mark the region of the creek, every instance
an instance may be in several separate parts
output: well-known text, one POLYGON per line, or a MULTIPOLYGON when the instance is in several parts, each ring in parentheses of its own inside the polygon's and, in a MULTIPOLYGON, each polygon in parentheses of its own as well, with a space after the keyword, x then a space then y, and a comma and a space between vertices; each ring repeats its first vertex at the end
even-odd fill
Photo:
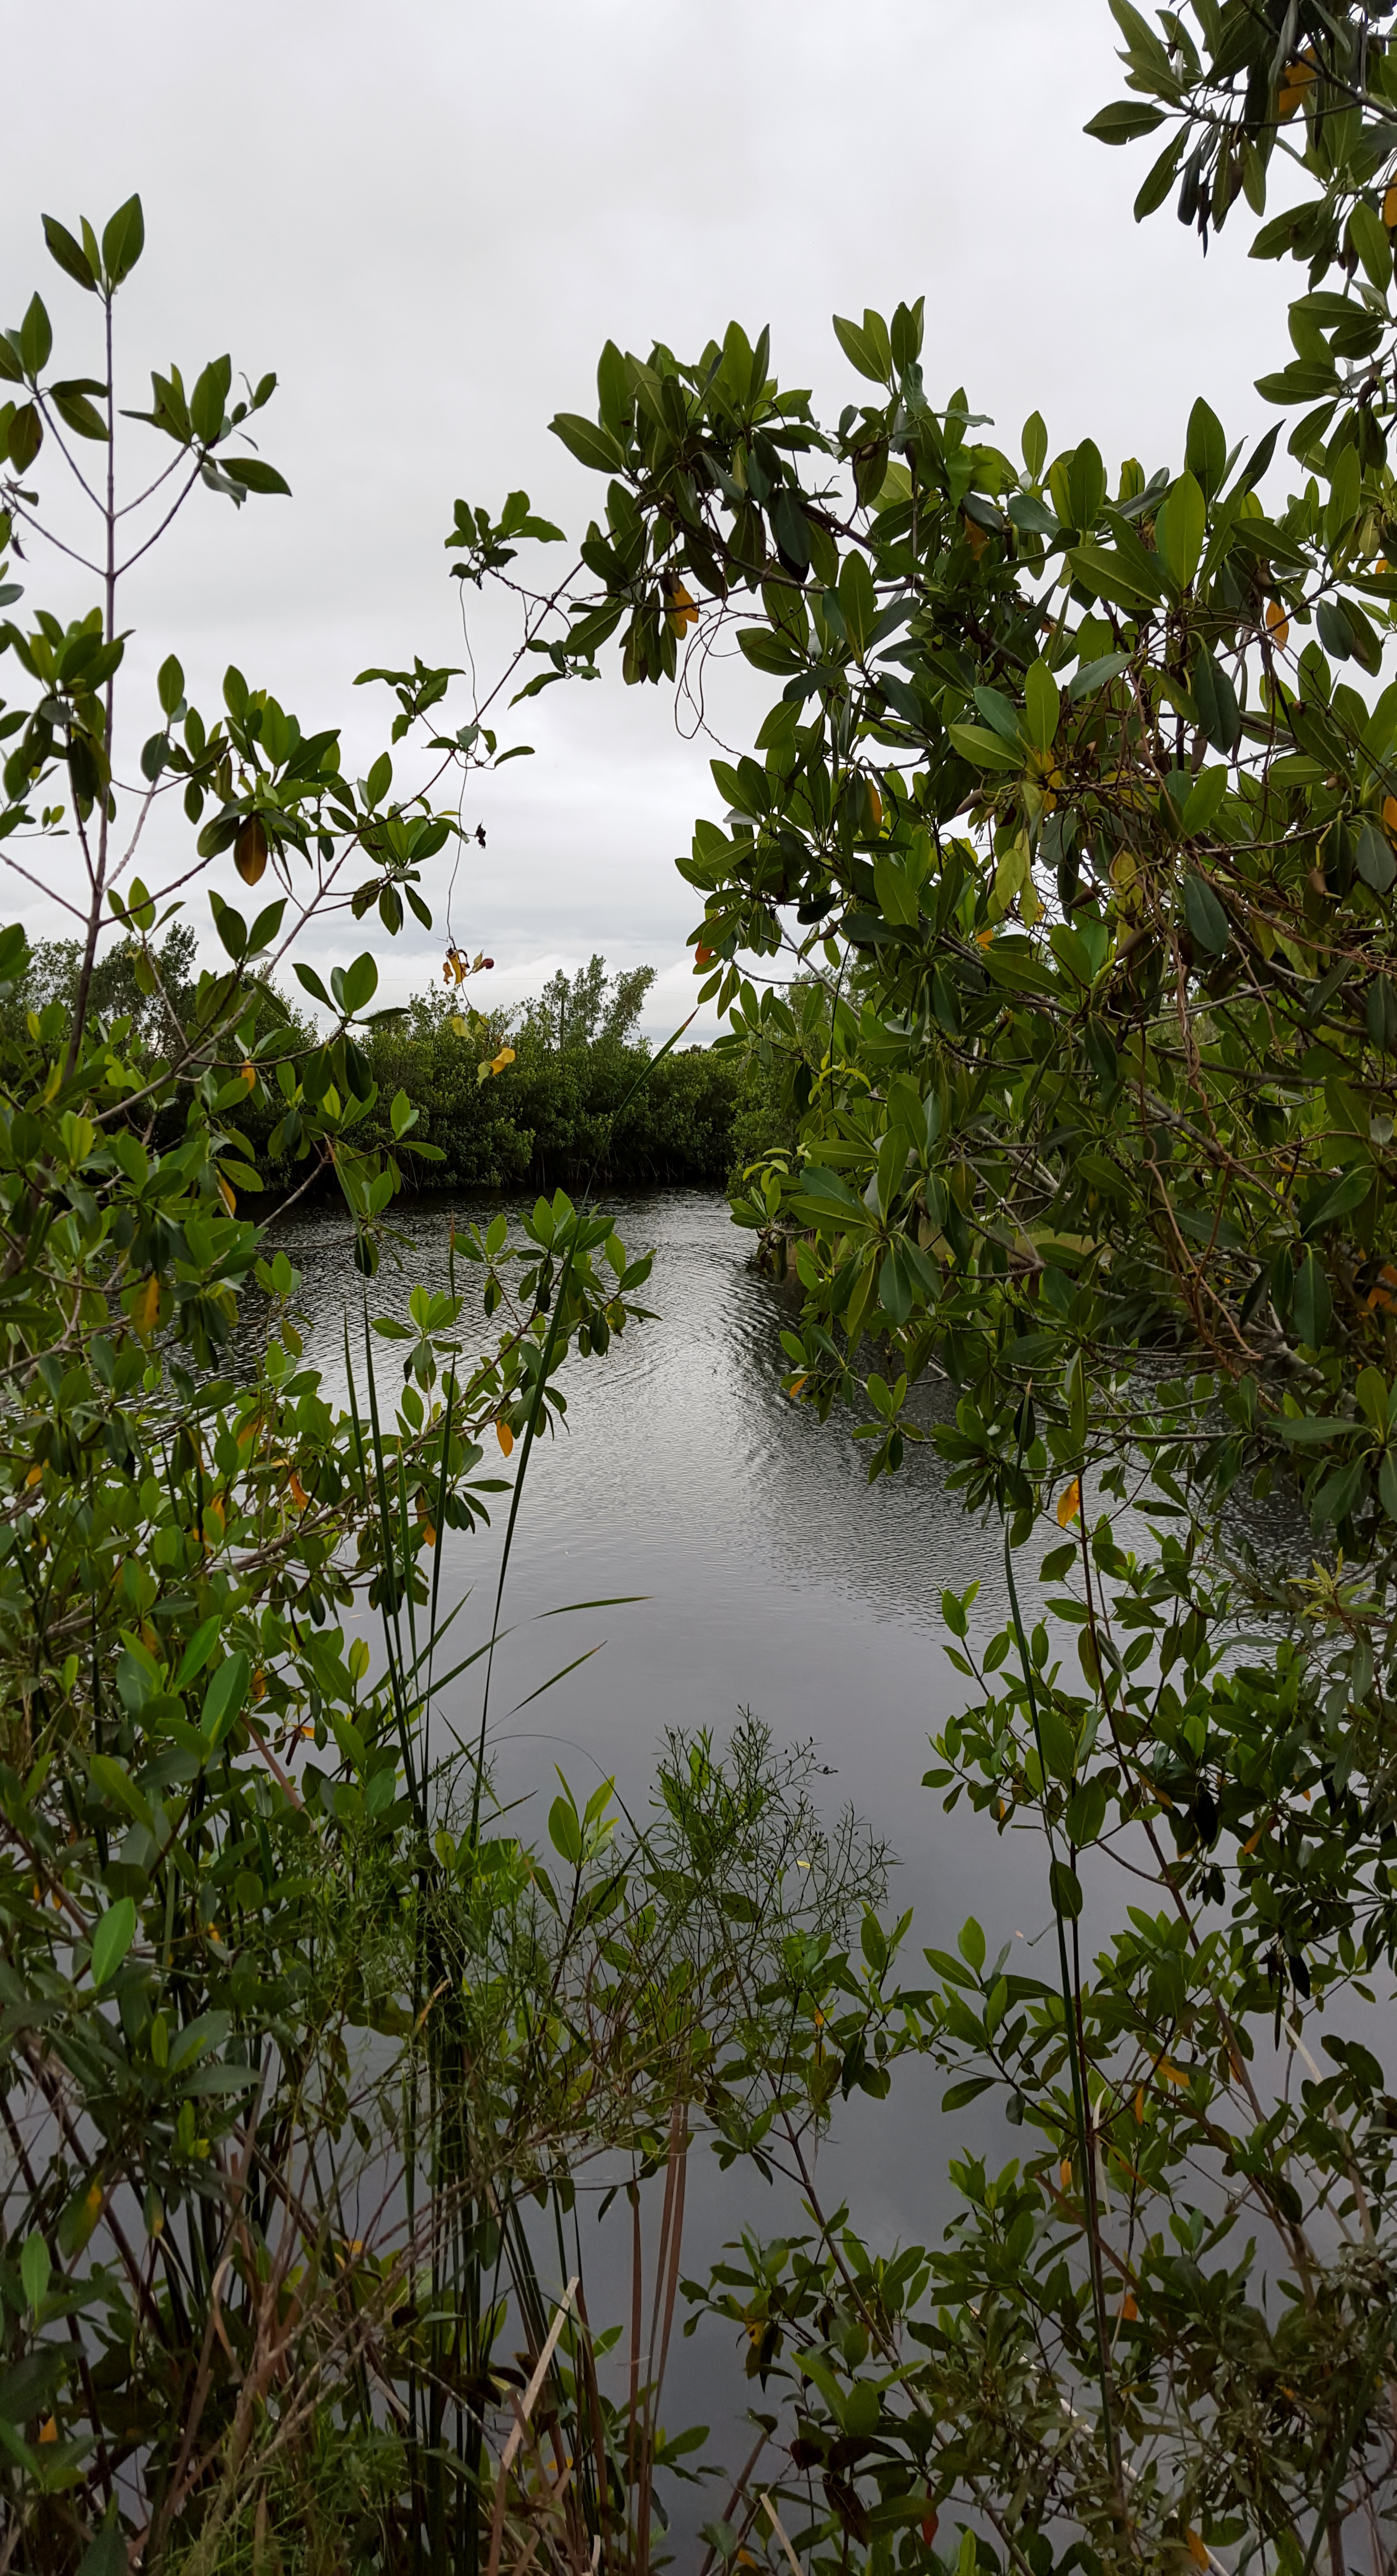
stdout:
MULTIPOLYGON (((966 1515, 931 1447, 910 1445, 901 1474, 868 1487, 864 1447, 782 1394, 780 1332, 794 1314, 793 1289, 762 1276, 720 1193, 668 1190, 605 1201, 631 1257, 654 1247, 654 1272, 640 1296, 657 1320, 627 1328, 604 1358, 568 1365, 566 1431, 534 1448, 508 1569, 491 1700, 490 1741, 499 1796, 519 1801, 517 1830, 543 1844, 557 1763, 582 1801, 604 1777, 641 1813, 665 1729, 727 1731, 744 1708, 766 1722, 779 1746, 812 1743, 823 1810, 850 1803, 891 1850, 891 1908, 916 1908, 903 1968, 915 1986, 924 1944, 950 1947, 968 1914, 983 1920, 992 1956, 1003 1941, 1038 1941, 1050 1925, 1042 1844, 942 1802, 921 1784, 933 1733, 967 1692, 943 1654, 939 1593, 982 1582, 971 1631, 987 1637, 1003 1622, 1000 1536, 966 1515), (546 1618, 563 1604, 640 1594, 629 1605, 546 1618), (528 1707, 520 1705, 589 1647, 589 1658, 528 1707)), ((946 2163, 968 2146, 1002 2164, 1023 2147, 996 2107, 979 2104, 945 2118, 935 2069, 907 2060, 887 2101, 839 2104, 816 2170, 826 2208, 846 2198, 859 2233, 878 2248, 937 2237, 952 2206, 946 2163)), ((303 1275, 307 1359, 343 1394, 345 1314, 362 1401, 362 1292, 343 1215, 310 1211, 275 1233, 303 1275)), ((701 2143, 690 2154, 684 2271, 693 2277, 743 2225, 767 2236, 804 2228, 795 2194, 740 2167, 725 2175, 701 2143)), ((673 2339, 664 2410, 667 2423, 709 2422, 718 2453, 735 2462, 749 2447, 742 2410, 761 2399, 708 2323, 691 2343, 673 2339)), ((413 1243, 369 1285, 370 1313, 404 1313, 411 1285, 447 1286, 451 1225, 485 1220, 494 1208, 436 1200, 409 1206, 398 1219, 413 1243)), ((490 1633, 508 1495, 485 1532, 445 1535, 442 1605, 472 1593, 453 1633, 449 1664, 490 1633)), ((626 2313, 629 2226, 604 2230, 600 2282, 588 2271, 592 2321, 626 2313)), ((480 1722, 480 1666, 445 1695, 444 1716, 471 1742, 480 1722)), ((463 1325, 467 1357, 491 1338, 476 1299, 463 1325)), ((395 1345, 376 1340, 381 1402, 393 1383, 395 1345)), ((1033 1548, 1019 1560, 1026 1616, 1036 1609, 1033 1548)), ((680 2523, 721 2509, 709 2490, 700 2508, 679 2500, 680 2523)), ((458 1282, 472 1299, 479 1272, 457 1257, 458 1282)), ((921 1420, 947 1398, 928 1389, 921 1420)))

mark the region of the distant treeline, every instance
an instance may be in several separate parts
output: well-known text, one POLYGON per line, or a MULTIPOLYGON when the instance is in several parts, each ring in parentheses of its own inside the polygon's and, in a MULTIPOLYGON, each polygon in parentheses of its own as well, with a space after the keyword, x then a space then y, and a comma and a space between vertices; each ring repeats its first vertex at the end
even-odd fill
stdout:
MULTIPOLYGON (((664 1184, 723 1184, 735 1167, 775 1138, 752 1090, 756 1069, 702 1047, 679 1046, 656 1061, 637 1024, 656 971, 646 966, 608 977, 604 959, 598 956, 572 977, 559 973, 534 1000, 470 1025, 455 987, 429 989, 365 1036, 363 1046, 379 1095, 354 1142, 394 1152, 410 1185, 426 1189, 478 1190, 664 1184), (394 1144, 389 1107, 403 1091, 419 1114, 404 1144, 394 1144), (509 1048, 513 1059, 482 1081, 478 1064, 509 1048), (440 1149, 440 1163, 414 1153, 419 1142, 440 1149)), ((133 1016, 153 1053, 168 1053, 172 1035, 161 998, 141 993, 134 976, 135 948, 116 947, 98 965, 93 1003, 107 1016, 133 1016)), ((39 942, 25 987, 9 1007, 23 1009, 72 995, 79 966, 76 942, 39 942)), ((270 1151, 278 1117, 270 1107, 237 1120, 271 1190, 300 1185, 305 1168, 270 1151)), ((162 984, 181 1020, 193 999, 194 935, 177 923, 159 950, 162 984)), ((277 1007, 310 1047, 315 1032, 282 994, 277 1007)))

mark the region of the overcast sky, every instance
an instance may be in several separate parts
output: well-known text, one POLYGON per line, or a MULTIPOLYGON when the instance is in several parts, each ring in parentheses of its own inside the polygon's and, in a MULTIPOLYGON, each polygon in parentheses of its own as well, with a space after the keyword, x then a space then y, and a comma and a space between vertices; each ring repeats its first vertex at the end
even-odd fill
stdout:
MULTIPOLYGON (((1173 459, 1194 393, 1205 390, 1232 437, 1267 425, 1252 379, 1278 359, 1290 272, 1246 261, 1246 209, 1206 260, 1168 211, 1136 229, 1129 210, 1151 147, 1109 152, 1082 136, 1083 120, 1122 89, 1105 0, 515 0, 486 9, 472 0, 247 0, 231 14, 175 0, 77 0, 26 11, 5 9, 8 97, 0 239, 0 309, 11 324, 42 284, 66 372, 97 371, 85 342, 95 306, 50 266, 39 233, 40 210, 101 221, 135 187, 146 206, 147 252, 122 301, 126 403, 148 399, 148 368, 231 352, 235 369, 280 376, 261 442, 295 494, 234 509, 203 491, 126 601, 139 673, 175 649, 206 707, 230 659, 313 726, 341 722, 352 774, 386 736, 386 720, 351 680, 367 664, 463 660, 458 594, 442 544, 456 494, 495 505, 522 483, 539 509, 579 534, 604 490, 546 432, 554 411, 594 409, 595 359, 607 336, 643 353, 655 337, 693 355, 736 314, 752 332, 771 324, 774 368, 834 414, 859 388, 830 333, 830 315, 927 296, 926 385, 935 402, 962 382, 1008 448, 1036 405, 1056 450, 1092 433, 1108 458, 1173 459)), ((682 1017, 693 987, 683 945, 696 900, 672 869, 698 810, 717 810, 704 747, 676 734, 671 692, 623 690, 614 658, 602 685, 552 690, 508 718, 508 736, 537 746, 471 799, 490 837, 460 872, 452 926, 499 961, 479 998, 515 999, 592 952, 662 970, 648 1024, 658 1032, 682 1017)), ((438 975, 442 941, 414 930, 383 961, 385 998, 438 975)), ((471 643, 483 674, 499 661, 508 629, 470 592, 471 643)), ((26 604, 89 605, 35 561, 26 604)), ((6 890, 33 933, 63 926, 38 898, 6 890)), ((361 944, 351 929, 321 938, 320 966, 361 944)), ((740 727, 742 702, 719 695, 718 722, 740 727)))

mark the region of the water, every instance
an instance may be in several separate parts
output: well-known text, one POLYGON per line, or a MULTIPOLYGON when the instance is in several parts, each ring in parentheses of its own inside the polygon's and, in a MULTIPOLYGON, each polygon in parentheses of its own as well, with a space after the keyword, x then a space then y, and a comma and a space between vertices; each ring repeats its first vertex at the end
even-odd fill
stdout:
MULTIPOLYGON (((651 1193, 610 1203, 628 1252, 654 1247, 654 1270, 641 1296, 658 1320, 629 1328, 604 1357, 567 1368, 568 1423, 560 1438, 535 1444, 501 1614, 512 1633, 496 1659, 491 1736, 502 1784, 515 1794, 551 1779, 555 1759, 583 1793, 610 1774, 626 1798, 643 1800, 664 1729, 726 1728, 748 1706, 784 1744, 813 1739, 831 1805, 847 1797, 894 1846, 900 1901, 928 1909, 923 1939, 943 1939, 972 1907, 983 1864, 919 1785, 933 1732, 964 1690, 941 1651, 940 1590, 981 1579, 984 1622, 999 1624, 1002 1579, 997 1537, 966 1518, 931 1449, 911 1447, 901 1476, 867 1485, 867 1450, 780 1393, 780 1330, 791 1321, 792 1294, 754 1269, 751 1235, 735 1228, 718 1193, 651 1193), (562 1604, 620 1594, 643 1595, 634 1605, 538 1624, 562 1604), (531 1712, 508 1713, 587 1647, 598 1651, 531 1712)), ((343 1386, 343 1316, 348 1300, 352 1346, 363 1348, 358 1289, 342 1219, 314 1214, 287 1228, 285 1246, 304 1275, 308 1360, 343 1386)), ((399 1278, 386 1265, 370 1288, 370 1312, 404 1312, 410 1284, 446 1285, 449 1227, 475 1211, 427 1203, 405 1217, 415 1242, 399 1278)), ((489 1532, 447 1539, 442 1597, 473 1588, 472 1633, 487 1632, 507 1502, 489 1532)), ((464 1727, 479 1709, 479 1676, 468 1677, 451 1712, 464 1727)), ((386 1400, 394 1346, 376 1342, 386 1400)), ((485 1348, 485 1327, 467 1319, 465 1349, 485 1348)), ((458 1259, 458 1283, 479 1275, 458 1259)))
MULTIPOLYGON (((944 1656, 939 1595, 980 1581, 971 1634, 1000 1628, 1006 1609, 999 1532, 967 1517, 932 1447, 910 1446, 902 1473, 871 1488, 849 1419, 824 1425, 781 1394, 780 1332, 794 1314, 795 1292, 760 1275, 719 1194, 664 1191, 611 1203, 629 1252, 655 1249, 646 1299, 658 1320, 628 1330, 603 1360, 569 1366, 567 1431, 535 1447, 507 1578, 490 1737, 500 1794, 522 1802, 521 1831, 542 1843, 558 1764, 582 1798, 604 1777, 641 1813, 665 1729, 725 1731, 749 1707, 782 1745, 813 1744, 819 1799, 830 1814, 848 1800, 892 1851, 891 1907, 916 1911, 903 1976, 916 1985, 923 1944, 949 1949, 968 1914, 983 1922, 990 1952, 1022 1942, 1043 1975, 1055 1974, 1043 1843, 959 1808, 950 1818, 922 1781, 933 1735, 969 1690, 944 1656), (560 1605, 622 1593, 644 1596, 628 1606, 548 1618, 560 1605), (588 1659, 528 1707, 522 1703, 588 1648, 588 1659)), ((1000 2165, 1024 2150, 992 2095, 946 2116, 936 2069, 907 2060, 886 2103, 842 2103, 815 2165, 825 2209, 847 2198, 857 2231, 879 2251, 939 2238, 954 2205, 946 2166, 967 2148, 1000 2165)), ((760 2235, 806 2231, 796 2191, 739 2165, 725 2177, 700 2143, 690 2152, 684 2272, 698 2276, 744 2225, 760 2235)), ((708 2423, 714 2453, 734 2467, 751 2448, 745 2410, 762 2396, 744 2377, 728 2331, 707 2320, 691 2342, 673 2338, 663 2412, 667 2424, 708 2423)), ((342 1390, 344 1314, 362 1348, 361 1294, 342 1217, 314 1213, 290 1219, 281 1238, 304 1276, 308 1356, 342 1390)), ((446 1285, 449 1228, 484 1211, 427 1202, 404 1214, 413 1250, 370 1285, 371 1312, 404 1312, 411 1284, 446 1285)), ((443 1600, 471 1587, 458 1654, 489 1633, 505 1510, 490 1532, 444 1538, 443 1600)), ((602 2231, 581 2220, 592 2323, 623 2318, 629 2303, 629 2220, 624 2203, 602 2231)), ((1120 1916, 1121 1888, 1085 1868, 1087 1949, 1120 1916)), ((722 2501, 707 2487, 669 2496, 679 2546, 722 2501)), ((1239 1514, 1262 1545, 1299 1547, 1301 1532, 1275 1507, 1239 1514)), ((467 1675, 444 1712, 471 1742, 480 1720, 479 1674, 467 1675)), ((1037 1615, 1036 1547, 1016 1564, 1026 1617, 1037 1615)), ((924 1425, 949 1397, 930 1385, 916 1392, 924 1425)), ((467 1352, 486 1348, 489 1331, 473 1313, 463 1333, 467 1352)), ((540 2231, 536 2252, 551 2287, 557 2253, 540 2231)), ((1115 1515, 1124 1543, 1142 1535, 1130 1514, 1115 1515)), ((652 2263, 658 2185, 646 2221, 652 2263)))
MULTIPOLYGON (((567 1368, 567 1430, 534 1448, 506 1584, 489 1731, 500 1795, 521 1801, 520 1831, 542 1843, 558 1764, 582 1799, 605 1777, 642 1813, 665 1729, 727 1731, 744 1708, 765 1720, 779 1745, 813 1744, 820 1802, 831 1816, 847 1800, 891 1850, 891 1907, 915 1910, 903 1978, 918 1985, 924 1944, 950 1950, 968 1914, 983 1922, 991 1958, 1004 1942, 1055 1975, 1043 1843, 1029 1831, 1007 1833, 922 1786, 933 1735, 968 1693, 944 1654, 939 1595, 980 1581, 971 1634, 993 1634, 1006 1617, 1000 1532, 967 1517, 932 1447, 910 1445, 902 1472, 869 1488, 866 1446, 782 1395, 780 1332, 793 1316, 796 1292, 759 1274, 720 1194, 665 1191, 611 1203, 629 1253, 655 1249, 645 1299, 658 1319, 629 1329, 604 1358, 567 1368), (561 1605, 620 1594, 644 1596, 630 1605, 549 1618, 561 1605), (521 1704, 588 1648, 588 1659, 528 1707, 521 1704)), ((948 2116, 939 2108, 944 2079, 927 2062, 899 2065, 888 2101, 840 2104, 815 2166, 825 2209, 847 2199, 856 2230, 879 2251, 939 2238, 954 2205, 946 2166, 967 2148, 1001 2165, 1024 2149, 993 2094, 948 2116)), ((701 2143, 690 2153, 684 2271, 698 2276, 744 2225, 760 2235, 807 2231, 796 2191, 740 2165, 725 2176, 701 2143)), ((354 1349, 362 1350, 361 1293, 342 1216, 315 1213, 291 1219, 281 1239, 304 1276, 308 1358, 342 1391, 346 1306, 354 1349)), ((666 2422, 710 2424, 717 2454, 735 2465, 751 2446, 744 2411, 761 2396, 742 2376, 726 2331, 706 2321, 692 2341, 673 2338, 665 2395, 666 2422)), ((450 1229, 484 1210, 429 1201, 404 1213, 413 1249, 370 1284, 370 1312, 404 1312, 411 1285, 446 1286, 450 1229)), ((456 1656, 489 1634, 507 1497, 488 1532, 445 1536, 443 1603, 471 1588, 456 1656)), ((602 2233, 581 2221, 591 2320, 623 2318, 629 2305, 629 2221, 624 2202, 602 2233)), ((444 1715, 473 1743, 480 1718, 479 1667, 448 1693, 444 1715)), ((1085 1869, 1088 1948, 1120 1911, 1119 1883, 1097 1890, 1085 1869)), ((687 2489, 674 2503, 678 2530, 694 2528, 721 2503, 687 2489)), ((1016 1567, 1027 1619, 1037 1614, 1036 1547, 1016 1567)), ((464 1325, 465 1352, 484 1350, 491 1336, 477 1307, 464 1325)), ((930 1384, 916 1392, 924 1425, 950 1397, 930 1384)), ((393 1345, 379 1340, 381 1402, 393 1375, 393 1345)), ((557 2251, 539 2234, 539 2264, 551 2283, 557 2251)), ((458 1261, 460 1285, 480 1275, 458 1261)))
MULTIPOLYGON (((661 1191, 609 1203, 628 1252, 655 1249, 645 1301, 658 1320, 628 1329, 604 1358, 568 1367, 566 1432, 534 1448, 506 1584, 490 1733, 500 1795, 522 1800, 521 1830, 542 1842, 558 1764, 582 1798, 605 1777, 642 1813, 664 1730, 712 1728, 721 1739, 744 1708, 766 1721, 779 1745, 813 1744, 823 1809, 851 1803, 891 1850, 893 1907, 916 1909, 906 1968, 916 1985, 923 1944, 949 1946, 969 1913, 984 1920, 991 1944, 1042 1934, 1048 1919, 1041 1845, 959 1812, 950 1820, 922 1782, 932 1734, 966 1692, 942 1651, 939 1593, 982 1581, 975 1622, 988 1633, 1004 1617, 999 1535, 968 1520, 930 1447, 910 1447, 902 1474, 868 1487, 866 1448, 782 1395, 780 1333, 793 1314, 792 1290, 762 1276, 718 1193, 661 1191), (560 1605, 620 1594, 643 1595, 632 1605, 550 1619, 560 1605), (520 1704, 588 1647, 590 1658, 529 1708, 520 1704)), ((878 2248, 938 2234, 951 2205, 946 2163, 969 2143, 1008 2159, 1020 2142, 984 2104, 943 2119, 935 2070, 908 2062, 887 2102, 841 2105, 816 2169, 826 2207, 848 2197, 858 2230, 878 2248)), ((290 1220, 279 1238, 304 1276, 308 1359, 342 1390, 346 1305, 353 1348, 362 1349, 361 1293, 342 1216, 313 1212, 290 1220)), ((767 2235, 802 2226, 797 2195, 740 2167, 725 2177, 701 2145, 690 2154, 684 2270, 698 2273, 744 2223, 767 2235)), ((725 2359, 723 2338, 707 2325, 692 2343, 674 2336, 666 2390, 667 2421, 707 2420, 734 2460, 749 2446, 740 2418, 757 2395, 725 2359)), ((404 1312, 411 1285, 445 1286, 449 1231, 482 1209, 427 1201, 403 1216, 414 1249, 370 1284, 370 1312, 404 1312)), ((507 1501, 488 1532, 444 1538, 443 1602, 471 1588, 458 1655, 489 1632, 507 1501)), ((591 2315, 623 2314, 629 2236, 588 2274, 591 2315)), ((447 1696, 446 1714, 472 1742, 480 1711, 478 1667, 447 1696)), ((484 1350, 489 1332, 472 1313, 464 1347, 484 1350)), ((378 1341, 384 1391, 392 1375, 393 1345, 378 1341)))

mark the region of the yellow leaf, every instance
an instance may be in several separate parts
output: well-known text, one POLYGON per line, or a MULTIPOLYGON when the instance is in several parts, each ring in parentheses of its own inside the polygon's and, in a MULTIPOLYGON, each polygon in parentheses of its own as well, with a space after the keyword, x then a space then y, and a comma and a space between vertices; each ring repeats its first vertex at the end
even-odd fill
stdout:
POLYGON ((1190 2555, 1198 2567, 1207 2569, 1210 2563, 1208 2551, 1200 2535, 1190 2527, 1187 2533, 1187 2543, 1190 2555))
POLYGON ((1382 207, 1382 222, 1390 230, 1397 226, 1397 183, 1389 185, 1385 192, 1382 207))
POLYGON ((994 938, 994 930, 991 926, 976 935, 976 943, 983 949, 987 948, 992 942, 994 938))
POLYGON ((257 1077, 255 1069, 250 1062, 245 1060, 241 1068, 242 1078, 246 1087, 250 1089, 255 1087, 257 1077))
POLYGON ((1384 827, 1390 837, 1397 837, 1397 798, 1389 796, 1383 800, 1381 816, 1384 827))
POLYGON ((308 1508, 309 1499, 297 1472, 293 1470, 289 1480, 289 1490, 292 1498, 299 1509, 308 1508))
POLYGON ((1059 1527, 1065 1530, 1079 1514, 1081 1506, 1081 1492, 1079 1479, 1074 1478, 1064 1489, 1057 1503, 1057 1518, 1059 1527))
POLYGON ((26 1487, 31 1488, 42 1481, 44 1470, 42 1462, 38 1462, 31 1466, 25 1478, 26 1487))
POLYGON ((807 1381, 807 1377, 803 1375, 793 1381, 788 1391, 789 1395, 792 1400, 798 1399, 807 1381))
POLYGON ((160 1285, 157 1275, 151 1274, 142 1284, 137 1293, 131 1310, 133 1326, 140 1338, 148 1339, 153 1332, 159 1319, 160 1285))
POLYGON ((1266 624, 1272 641, 1279 649, 1283 649, 1288 641, 1289 633, 1289 622, 1282 604, 1274 599, 1267 602, 1266 611, 1266 624))
POLYGON ((676 574, 668 574, 664 583, 671 604, 667 616, 667 624, 676 635, 680 635, 699 622, 699 611, 691 595, 676 574))
POLYGON ((696 947, 695 956, 697 967, 701 969, 707 967, 712 961, 716 952, 710 948, 700 944, 696 947))
MULTIPOLYGON (((1312 60, 1301 57, 1288 63, 1284 68, 1278 94, 1278 112, 1283 119, 1292 116, 1303 101, 1307 90, 1316 78, 1316 66, 1312 60)), ((1207 2564, 1206 2553, 1201 2563, 1207 2564)))
POLYGON ((498 1075, 510 1064, 516 1060, 516 1052, 511 1046, 504 1046, 491 1061, 491 1072, 498 1075))
POLYGON ((268 853, 267 835, 261 818, 254 814, 243 823, 234 841, 234 863, 240 879, 249 886, 256 886, 265 870, 268 853))
POLYGON ((219 1190, 230 1215, 236 1214, 236 1199, 234 1191, 225 1177, 220 1173, 219 1178, 219 1190))
POLYGON ((882 801, 878 788, 871 779, 865 782, 865 796, 869 831, 876 832, 881 829, 883 813, 882 801))
POLYGON ((1127 2291, 1122 2302, 1121 2317, 1123 2322, 1131 2322, 1138 2321, 1139 2313, 1138 2307, 1133 2294, 1127 2291))
POLYGON ((514 1435, 509 1425, 502 1420, 495 1423, 499 1446, 506 1459, 511 1454, 514 1443, 514 1435))
POLYGON ((1063 2158, 1060 2167, 1060 2184, 1064 2193, 1070 2191, 1072 2183, 1072 2167, 1069 2159, 1063 2158))
POLYGON ((963 513, 963 532, 973 557, 978 561, 988 541, 989 531, 963 513))
POLYGON ((251 1689, 251 1695, 254 1701, 260 1701, 266 1694, 265 1676, 262 1670, 258 1669, 252 1674, 251 1689))
POLYGON ((1145 2114, 1145 2099, 1144 2090, 1142 2086, 1136 2091, 1134 2106, 1134 2114, 1137 2125, 1143 2125, 1145 2114))
POLYGON ((42 2423, 39 2433, 38 2438, 40 2444, 54 2443, 59 2439, 55 2419, 51 2416, 42 2423))
POLYGON ((423 1535, 426 1546, 430 1549, 434 1549, 436 1544, 436 1529, 430 1520, 424 1520, 422 1527, 423 1535))
POLYGON ((1156 2071, 1164 2076, 1166 2080, 1179 2089, 1188 2089, 1190 2079, 1165 2059, 1160 2059, 1156 2071))

